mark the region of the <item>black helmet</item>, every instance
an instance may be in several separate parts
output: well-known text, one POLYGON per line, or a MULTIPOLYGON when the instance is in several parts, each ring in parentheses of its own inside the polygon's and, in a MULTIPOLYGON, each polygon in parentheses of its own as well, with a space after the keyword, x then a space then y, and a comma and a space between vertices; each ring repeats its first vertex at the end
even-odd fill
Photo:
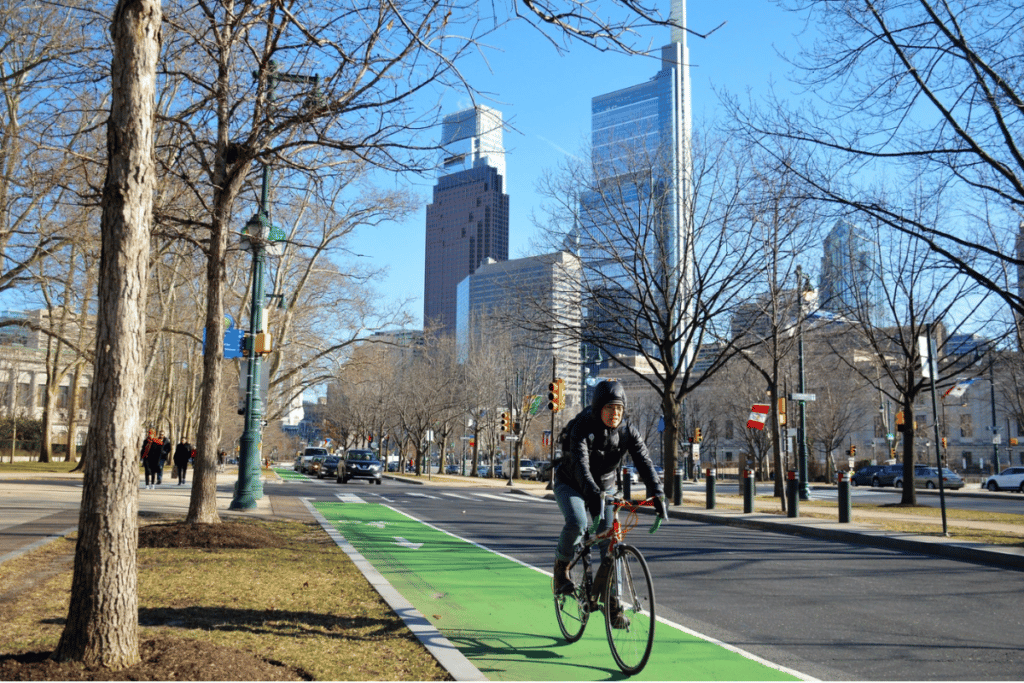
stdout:
POLYGON ((623 386, 620 382, 612 380, 604 380, 597 384, 595 388, 591 406, 594 413, 599 414, 603 407, 607 405, 619 405, 623 406, 623 410, 627 409, 626 394, 623 386))

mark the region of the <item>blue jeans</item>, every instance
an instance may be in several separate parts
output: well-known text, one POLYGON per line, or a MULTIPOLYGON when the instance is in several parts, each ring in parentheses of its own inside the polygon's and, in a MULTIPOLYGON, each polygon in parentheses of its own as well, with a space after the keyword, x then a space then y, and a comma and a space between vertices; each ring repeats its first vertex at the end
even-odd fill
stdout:
MULTIPOLYGON (((572 559, 575 547, 581 540, 588 523, 588 516, 584 499, 577 491, 567 484, 556 480, 553 487, 555 498, 565 520, 565 524, 561 532, 556 549, 556 559, 564 561, 568 561, 572 559)), ((602 532, 611 527, 614 510, 613 506, 609 505, 605 507, 598 533, 602 532)), ((606 553, 608 540, 598 543, 602 559, 606 553)))

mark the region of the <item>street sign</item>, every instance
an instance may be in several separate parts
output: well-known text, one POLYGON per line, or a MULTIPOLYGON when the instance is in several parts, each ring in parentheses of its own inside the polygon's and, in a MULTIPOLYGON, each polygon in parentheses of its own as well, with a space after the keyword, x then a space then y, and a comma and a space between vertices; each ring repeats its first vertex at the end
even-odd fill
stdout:
POLYGON ((503 441, 518 441, 519 436, 512 434, 502 434, 500 438, 502 442, 503 441))
POLYGON ((811 402, 816 401, 816 395, 813 393, 791 393, 790 396, 790 400, 796 401, 800 401, 811 402))

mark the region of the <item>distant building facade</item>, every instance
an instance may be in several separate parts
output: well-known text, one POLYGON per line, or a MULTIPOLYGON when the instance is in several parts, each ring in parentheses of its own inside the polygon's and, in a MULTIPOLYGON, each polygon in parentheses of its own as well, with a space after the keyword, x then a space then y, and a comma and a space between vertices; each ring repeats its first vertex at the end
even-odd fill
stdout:
POLYGON ((550 381, 551 361, 555 359, 555 375, 566 380, 567 409, 579 409, 582 386, 582 370, 578 345, 570 342, 570 335, 550 330, 543 332, 529 331, 515 325, 505 326, 503 320, 526 315, 537 306, 546 310, 540 314, 544 319, 562 321, 567 331, 579 326, 579 260, 569 252, 562 252, 500 262, 488 260, 458 285, 457 340, 462 358, 466 357, 472 340, 507 329, 513 346, 520 349, 518 362, 535 362, 539 364, 538 376, 550 381))
POLYGON ((504 192, 505 156, 502 144, 502 118, 500 112, 483 106, 446 116, 442 128, 442 156, 438 181, 433 190, 432 202, 426 207, 426 229, 423 325, 442 334, 454 335, 456 323, 456 290, 459 282, 474 271, 487 258, 500 262, 508 259, 509 229, 509 196, 504 192))

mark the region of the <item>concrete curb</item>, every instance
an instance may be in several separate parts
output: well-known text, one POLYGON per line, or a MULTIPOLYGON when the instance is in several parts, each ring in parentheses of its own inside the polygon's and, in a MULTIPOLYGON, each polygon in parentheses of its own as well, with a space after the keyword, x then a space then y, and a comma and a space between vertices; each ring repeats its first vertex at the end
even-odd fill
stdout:
POLYGON ((457 681, 484 681, 488 680, 484 675, 403 596, 312 506, 308 499, 302 497, 302 501, 311 515, 337 544, 351 559, 367 580, 416 637, 421 642, 444 669, 457 681))
POLYGON ((77 525, 38 540, 17 550, 8 553, 0 557, 0 565, 24 555, 38 548, 48 544, 58 539, 63 538, 76 532, 78 529, 77 525))

